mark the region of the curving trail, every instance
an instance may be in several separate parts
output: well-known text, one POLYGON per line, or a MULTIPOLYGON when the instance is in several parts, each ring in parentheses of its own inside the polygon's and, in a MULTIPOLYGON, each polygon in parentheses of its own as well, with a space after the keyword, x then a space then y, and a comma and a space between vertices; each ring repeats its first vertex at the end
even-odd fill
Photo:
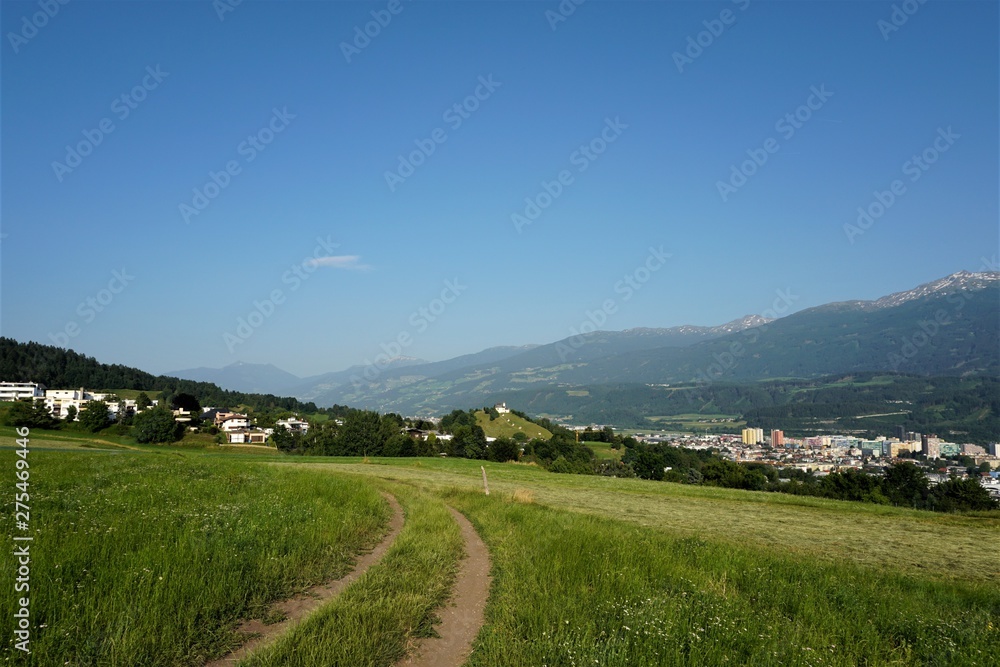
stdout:
POLYGON ((257 635, 232 652, 216 660, 207 663, 205 667, 228 667, 234 665, 254 650, 271 641, 304 617, 341 592, 349 585, 382 559, 402 529, 404 521, 402 510, 396 498, 387 493, 382 493, 392 508, 393 515, 389 523, 389 532, 373 550, 359 558, 353 570, 340 579, 311 588, 303 593, 275 604, 274 608, 286 615, 285 620, 268 626, 257 620, 246 621, 238 628, 239 632, 257 635))
POLYGON ((458 667, 465 663, 471 653, 473 643, 485 621, 484 612, 492 579, 490 575, 491 563, 488 550, 473 526, 461 513, 450 507, 449 508, 460 528, 466 547, 466 557, 461 561, 454 589, 450 598, 440 613, 442 622, 435 628, 440 637, 420 639, 409 656, 397 663, 397 667, 458 667))

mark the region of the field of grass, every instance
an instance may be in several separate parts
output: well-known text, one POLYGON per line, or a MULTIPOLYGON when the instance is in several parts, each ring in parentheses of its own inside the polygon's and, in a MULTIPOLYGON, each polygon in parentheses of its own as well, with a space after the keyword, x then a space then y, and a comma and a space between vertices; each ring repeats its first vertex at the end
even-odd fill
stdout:
MULTIPOLYGON (((238 619, 263 615, 270 603, 347 570, 356 552, 379 539, 390 516, 387 503, 370 484, 318 472, 254 465, 248 459, 224 460, 176 452, 159 454, 125 451, 110 453, 30 451, 31 564, 32 664, 42 665, 198 665, 228 649, 236 639, 234 629, 238 619)), ((16 562, 9 548, 0 559, 5 590, 12 591, 16 562)), ((15 456, 11 448, 0 450, 1 468, 13 478, 15 456)), ((0 596, 0 614, 13 619, 15 595, 0 596)), ((1 521, 6 535, 25 534, 15 530, 13 511, 6 511, 1 521)), ((14 489, 5 483, 5 507, 13 510, 14 489)))
POLYGON ((247 667, 307 667, 324 665, 349 665, 353 667, 388 667, 401 658, 412 638, 431 636, 435 609, 446 599, 463 546, 459 530, 441 500, 401 485, 386 487, 400 500, 406 514, 404 529, 385 558, 343 593, 278 641, 241 663, 247 667))
POLYGON ((530 665, 593 665, 631 667, 666 665, 922 665, 994 665, 1000 631, 995 625, 1000 602, 995 585, 990 590, 889 572, 876 573, 852 563, 832 564, 766 551, 671 535, 657 530, 496 497, 455 491, 448 500, 468 514, 489 545, 498 575, 471 666, 530 665))
POLYGON ((620 460, 624 454, 624 448, 612 449, 610 443, 591 441, 584 441, 580 443, 585 445, 593 450, 598 459, 605 460, 620 460))
POLYGON ((671 423, 679 423, 684 432, 703 432, 707 429, 718 429, 722 428, 737 432, 746 426, 746 421, 739 419, 740 415, 718 414, 708 414, 693 413, 683 414, 648 417, 650 421, 660 424, 671 423))
MULTIPOLYGON (((1000 514, 952 515, 814 498, 623 479, 548 473, 536 466, 450 459, 327 459, 198 446, 122 449, 58 433, 41 435, 33 444, 60 443, 59 450, 31 452, 32 562, 33 664, 110 665, 198 665, 234 646, 238 619, 266 616, 270 603, 347 570, 355 553, 381 536, 390 512, 378 490, 393 492, 407 515, 403 530, 382 562, 290 632, 242 663, 250 666, 393 665, 415 638, 432 634, 436 608, 447 595, 463 545, 446 503, 468 515, 490 548, 495 578, 471 667, 607 665, 995 665, 1000 639, 1000 514), (491 496, 483 496, 480 465, 488 472, 491 496)), ((14 470, 11 438, 0 437, 0 469, 14 470)), ((0 597, 0 613, 12 616, 13 595, 0 597)), ((10 550, 0 560, 4 573, 15 571, 10 550)), ((9 512, 2 519, 8 534, 15 533, 9 512)), ((8 643, 6 661, 18 661, 8 643)))
POLYGON ((953 515, 885 506, 774 493, 756 492, 610 477, 553 474, 533 465, 505 464, 457 459, 373 459, 371 464, 359 465, 360 459, 308 459, 303 465, 328 468, 413 484, 432 492, 482 489, 480 465, 486 468, 491 491, 511 494, 518 490, 529 491, 538 503, 557 509, 614 519, 661 530, 680 537, 694 537, 740 546, 750 546, 828 563, 849 562, 888 572, 906 571, 922 576, 982 582, 1000 582, 1000 562, 995 545, 1000 543, 1000 512, 984 517, 953 515))
POLYGON ((475 414, 478 425, 483 428, 486 435, 490 437, 510 437, 519 432, 523 432, 530 438, 550 439, 552 435, 549 431, 512 413, 500 414, 495 420, 490 421, 488 414, 481 410, 475 414))

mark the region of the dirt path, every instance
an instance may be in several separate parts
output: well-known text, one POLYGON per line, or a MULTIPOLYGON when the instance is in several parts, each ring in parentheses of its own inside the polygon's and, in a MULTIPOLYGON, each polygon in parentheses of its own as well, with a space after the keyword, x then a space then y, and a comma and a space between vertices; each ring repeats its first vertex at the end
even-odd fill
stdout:
POLYGON ((238 628, 238 632, 259 635, 251 639, 229 654, 211 662, 207 663, 206 667, 227 667, 233 665, 261 646, 271 641, 333 597, 337 595, 379 561, 387 552, 403 527, 403 512, 397 500, 391 495, 382 493, 392 508, 393 514, 389 524, 389 532, 381 542, 370 552, 361 556, 352 571, 340 579, 314 587, 301 594, 275 604, 273 608, 285 614, 285 620, 271 625, 265 625, 259 620, 246 621, 238 628))
POLYGON ((491 564, 488 550, 471 523, 460 513, 449 507, 460 528, 466 547, 467 555, 461 562, 452 596, 440 613, 443 622, 436 627, 439 637, 421 639, 408 657, 397 663, 397 667, 458 667, 465 663, 471 653, 472 644, 484 622, 484 610, 488 597, 491 580, 490 573, 491 564))

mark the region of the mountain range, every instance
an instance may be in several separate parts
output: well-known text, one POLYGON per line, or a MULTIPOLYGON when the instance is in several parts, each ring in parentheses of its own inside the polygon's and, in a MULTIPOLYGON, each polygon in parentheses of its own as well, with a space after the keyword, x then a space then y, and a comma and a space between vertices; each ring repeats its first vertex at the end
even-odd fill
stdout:
POLYGON ((686 326, 591 332, 543 345, 496 347, 436 363, 409 358, 388 359, 378 366, 359 366, 302 379, 268 364, 235 363, 220 369, 198 368, 167 374, 181 378, 213 382, 226 389, 291 396, 323 406, 337 404, 410 414, 440 414, 451 409, 489 404, 515 393, 552 390, 585 396, 591 387, 601 385, 743 382, 789 378, 812 378, 839 373, 894 372, 923 375, 997 374, 1000 370, 1000 272, 962 272, 872 301, 847 301, 821 305, 772 320, 755 314, 715 327, 686 326))

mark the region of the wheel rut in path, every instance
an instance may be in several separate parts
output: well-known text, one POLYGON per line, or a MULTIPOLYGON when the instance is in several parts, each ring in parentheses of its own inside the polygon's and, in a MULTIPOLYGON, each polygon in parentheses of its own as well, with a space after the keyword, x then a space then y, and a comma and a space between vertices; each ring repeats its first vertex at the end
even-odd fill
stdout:
POLYGON ((467 553, 460 563, 454 589, 449 599, 440 611, 442 622, 435 628, 440 637, 420 639, 408 657, 397 663, 397 667, 458 667, 465 663, 471 653, 473 643, 485 621, 484 611, 489 594, 491 579, 490 573, 491 563, 488 550, 473 526, 461 513, 450 507, 449 508, 461 530, 467 553))
POLYGON ((206 667, 228 667, 234 665, 255 650, 268 643, 291 628, 296 623, 337 595, 383 558, 402 529, 404 523, 403 512, 397 500, 390 494, 382 493, 390 505, 393 513, 389 523, 389 532, 371 551, 359 557, 353 569, 341 578, 309 589, 303 593, 275 604, 273 608, 285 615, 285 620, 268 626, 259 620, 244 621, 238 629, 239 632, 256 635, 230 653, 206 664, 206 667))

